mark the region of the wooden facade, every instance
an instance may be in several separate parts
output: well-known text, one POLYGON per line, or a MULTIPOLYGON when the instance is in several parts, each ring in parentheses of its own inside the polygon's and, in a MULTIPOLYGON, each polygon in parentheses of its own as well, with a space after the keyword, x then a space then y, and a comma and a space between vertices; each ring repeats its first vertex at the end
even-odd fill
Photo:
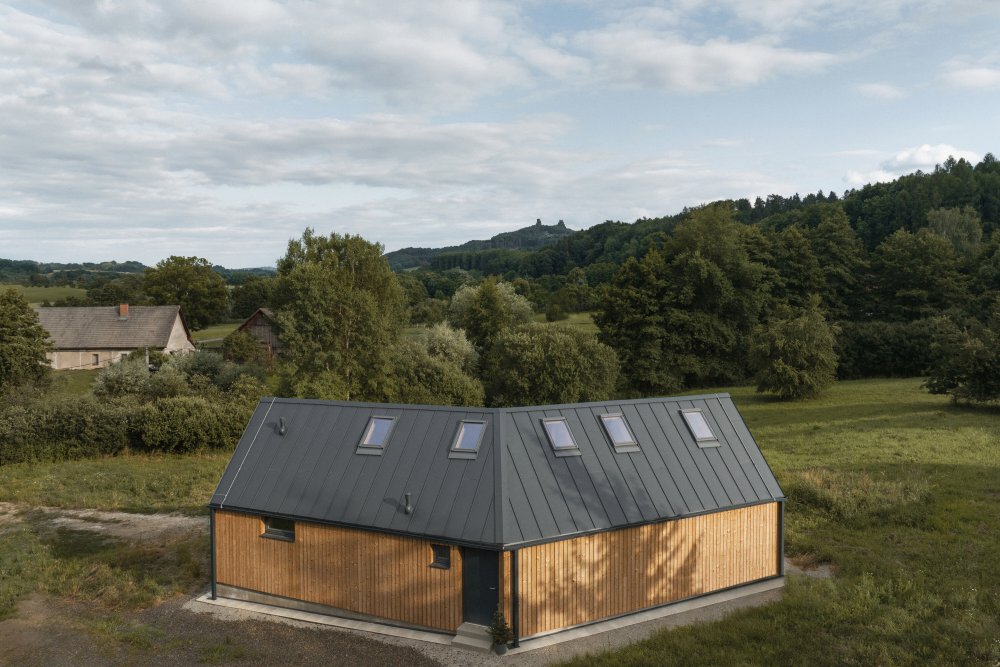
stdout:
MULTIPOLYGON (((766 578, 780 575, 780 504, 775 502, 600 533, 520 549, 517 553, 518 635, 523 638, 650 608, 766 578)), ((510 554, 505 552, 501 570, 506 618, 513 618, 510 582, 511 571, 510 554)))
POLYGON ((462 561, 460 548, 451 547, 451 568, 443 569, 429 566, 433 558, 430 541, 305 522, 296 522, 294 542, 263 537, 263 521, 259 516, 219 510, 215 514, 216 579, 219 584, 323 605, 356 613, 453 633, 462 622, 462 561))

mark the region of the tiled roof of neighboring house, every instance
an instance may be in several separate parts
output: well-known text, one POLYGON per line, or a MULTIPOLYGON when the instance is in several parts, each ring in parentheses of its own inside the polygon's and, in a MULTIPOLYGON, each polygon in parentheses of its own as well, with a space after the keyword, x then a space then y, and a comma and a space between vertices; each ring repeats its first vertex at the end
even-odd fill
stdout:
POLYGON ((636 525, 781 499, 785 496, 730 397, 725 394, 502 409, 352 403, 264 398, 258 406, 211 501, 211 506, 496 547, 512 547, 625 526, 636 525), (478 449, 455 451, 464 424, 479 424, 478 449), (374 420, 382 420, 385 443, 380 452, 364 445, 375 430, 374 420), (409 493, 413 512, 403 511, 409 493), (572 448, 558 438, 572 437, 572 448))
POLYGON ((128 309, 127 319, 120 319, 118 306, 82 307, 41 307, 36 309, 40 323, 49 333, 57 350, 82 349, 134 349, 142 347, 166 348, 179 313, 179 305, 164 306, 133 306, 128 309))

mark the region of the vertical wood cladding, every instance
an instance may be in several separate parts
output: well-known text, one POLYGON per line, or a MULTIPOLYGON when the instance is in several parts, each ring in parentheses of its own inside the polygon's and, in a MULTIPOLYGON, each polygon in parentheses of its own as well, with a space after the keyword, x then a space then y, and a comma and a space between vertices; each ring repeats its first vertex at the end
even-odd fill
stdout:
POLYGON ((454 632, 462 621, 462 566, 460 548, 451 547, 451 567, 447 569, 430 567, 433 557, 430 541, 296 521, 294 543, 261 537, 262 521, 259 516, 225 511, 216 511, 217 580, 221 584, 326 605, 358 613, 446 631, 454 632))
MULTIPOLYGON (((525 637, 631 612, 773 576, 778 575, 779 503, 768 503, 671 521, 596 534, 520 549, 518 572, 520 637, 525 637)), ((503 572, 509 573, 505 557, 503 572)))

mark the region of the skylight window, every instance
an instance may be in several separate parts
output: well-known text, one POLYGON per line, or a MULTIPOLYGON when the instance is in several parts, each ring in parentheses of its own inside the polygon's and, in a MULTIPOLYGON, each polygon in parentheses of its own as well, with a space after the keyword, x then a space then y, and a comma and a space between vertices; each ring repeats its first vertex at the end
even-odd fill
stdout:
POLYGON ((683 417, 696 442, 701 446, 714 446, 718 444, 718 439, 711 429, 703 412, 699 409, 680 410, 683 417))
POLYGON ((379 416, 372 416, 369 421, 358 447, 357 453, 373 454, 380 455, 391 435, 395 421, 395 417, 379 416))
POLYGON ((449 458, 475 458, 479 448, 485 432, 487 423, 480 420, 467 420, 460 422, 450 451, 449 458))
POLYGON ((580 455, 578 446, 565 418, 553 418, 551 419, 543 419, 542 422, 544 429, 556 456, 580 455))
POLYGON ((601 422, 608 436, 616 450, 621 452, 632 451, 638 451, 638 444, 622 414, 604 414, 600 416, 601 422))

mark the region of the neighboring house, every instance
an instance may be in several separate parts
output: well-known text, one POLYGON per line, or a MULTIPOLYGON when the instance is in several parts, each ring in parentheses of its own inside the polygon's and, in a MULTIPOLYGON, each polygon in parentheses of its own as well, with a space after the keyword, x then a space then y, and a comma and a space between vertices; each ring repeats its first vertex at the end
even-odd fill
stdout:
POLYGON ((728 394, 551 406, 498 409, 373 404, 264 398, 256 410, 211 500, 214 595, 466 636, 472 624, 486 625, 499 603, 520 640, 725 590, 730 597, 783 586, 783 493, 728 394))
POLYGON ((280 354, 282 346, 275 329, 273 312, 267 308, 260 308, 238 327, 237 331, 246 332, 255 338, 259 343, 262 349, 266 350, 268 361, 280 354))
POLYGON ((53 370, 102 368, 133 351, 147 349, 171 354, 193 352, 195 348, 178 306, 121 306, 79 307, 41 307, 36 309, 40 324, 49 332, 54 350, 47 355, 53 370))

